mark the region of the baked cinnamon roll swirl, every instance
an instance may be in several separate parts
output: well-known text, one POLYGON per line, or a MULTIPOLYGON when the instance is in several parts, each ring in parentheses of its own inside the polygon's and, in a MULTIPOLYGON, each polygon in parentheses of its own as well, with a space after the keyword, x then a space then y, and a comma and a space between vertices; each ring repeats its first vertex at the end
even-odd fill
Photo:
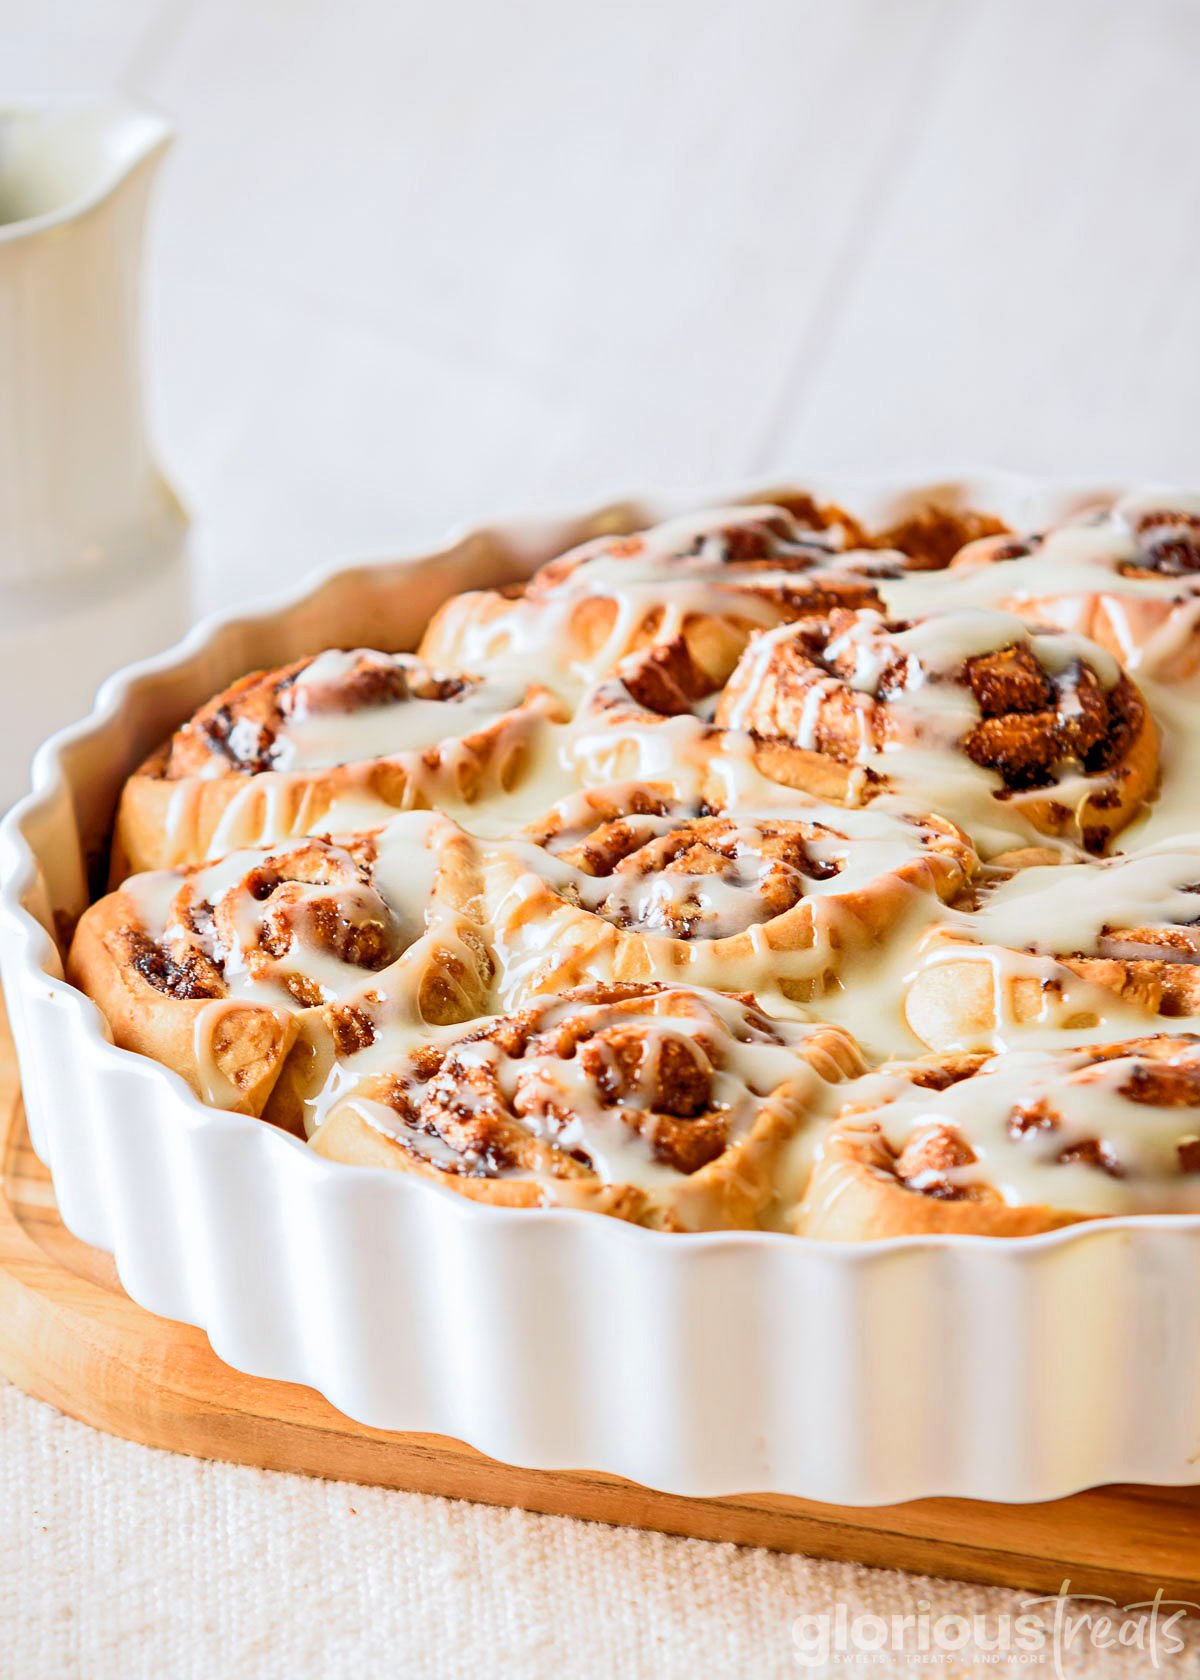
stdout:
POLYGON ((1161 1034, 1055 1052, 1010 1052, 1002 1057, 959 1056, 891 1067, 861 1081, 845 1110, 823 1137, 795 1225, 800 1234, 838 1240, 866 1240, 921 1232, 1023 1237, 1092 1218, 1141 1213, 1200 1212, 1200 1037, 1161 1034))
POLYGON ((1005 523, 993 514, 963 504, 958 488, 947 486, 927 489, 895 509, 887 522, 873 524, 851 514, 848 510, 802 489, 783 487, 756 498, 759 504, 776 508, 788 515, 808 543, 829 553, 835 569, 854 570, 861 576, 890 580, 912 573, 944 570, 966 545, 1009 530, 1005 523))
POLYGON ((560 704, 545 687, 518 680, 441 671, 407 654, 331 650, 274 671, 253 673, 215 697, 158 750, 126 784, 119 805, 114 840, 113 876, 204 861, 242 846, 272 843, 306 833, 366 827, 386 821, 389 810, 440 805, 464 806, 511 791, 529 771, 540 728, 563 715, 560 704))
MULTIPOLYGON (((493 971, 487 941, 476 915, 478 888, 471 843, 445 816, 411 812, 383 829, 344 839, 309 838, 272 851, 239 852, 209 866, 136 875, 85 912, 76 931, 67 962, 68 976, 98 1004, 116 1044, 149 1055, 182 1075, 203 1098, 217 1106, 258 1115, 269 1112, 289 1059, 327 1043, 330 1055, 351 1035, 356 1049, 372 1041, 376 1021, 395 1016, 438 1024, 485 1013, 493 971)), ((298 1070, 289 1070, 289 1106, 298 1070)))
POLYGON ((990 885, 983 876, 974 907, 957 913, 928 939, 905 993, 905 1016, 916 1035, 933 1050, 993 1048, 1014 1029, 1048 1029, 1054 1033, 1134 1026, 1139 1016, 1190 1017, 1200 1015, 1200 843, 1171 843, 1113 859, 1065 866, 1057 856, 1041 857, 990 885))
POLYGON ((854 573, 828 574, 829 548, 815 541, 786 511, 768 506, 723 509, 674 521, 628 536, 598 538, 546 564, 522 590, 468 592, 447 602, 432 619, 421 644, 422 658, 438 663, 554 666, 561 682, 587 685, 608 675, 632 652, 662 644, 681 645, 711 694, 725 680, 754 629, 842 605, 865 605, 879 600, 870 581, 854 573))
POLYGON ((678 980, 807 1000, 840 980, 850 985, 853 965, 868 960, 922 918, 930 921, 970 881, 978 862, 961 832, 944 820, 849 812, 840 826, 824 811, 821 821, 791 814, 700 815, 650 789, 616 788, 573 796, 519 839, 490 848, 484 866, 486 916, 492 930, 502 996, 510 1003, 594 981, 678 980))
POLYGON ((920 807, 938 809, 958 819, 976 839, 981 818, 970 813, 984 791, 982 821, 998 823, 997 801, 1007 803, 1035 830, 1065 837, 1097 852, 1139 810, 1157 782, 1157 733, 1141 694, 1108 653, 1079 637, 1060 632, 1039 633, 1011 614, 969 608, 906 622, 885 619, 877 611, 839 612, 762 632, 753 639, 720 696, 714 715, 718 727, 750 732, 756 764, 770 778, 822 798, 857 803, 891 786, 922 795, 920 807))
POLYGON ((412 1172, 471 1198, 513 1208, 564 1204, 670 1230, 752 1228, 772 1205, 781 1157, 798 1134, 831 1102, 831 1085, 862 1070, 860 1056, 850 1036, 837 1028, 772 1020, 749 999, 677 986, 609 984, 547 998, 520 1012, 440 1033, 404 1052, 389 1071, 366 1077, 333 1103, 310 1143, 331 1159, 412 1172))
POLYGON ((1082 633, 1112 652, 1128 670, 1167 681, 1191 678, 1200 667, 1200 498, 1176 495, 1129 498, 1101 515, 1024 537, 990 537, 968 545, 954 560, 953 571, 984 591, 988 589, 999 604, 1034 621, 1082 633))

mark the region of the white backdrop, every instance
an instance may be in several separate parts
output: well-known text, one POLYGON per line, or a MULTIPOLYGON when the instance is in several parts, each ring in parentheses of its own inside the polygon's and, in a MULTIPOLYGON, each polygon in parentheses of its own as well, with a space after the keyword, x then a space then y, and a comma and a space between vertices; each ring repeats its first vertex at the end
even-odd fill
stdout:
POLYGON ((150 379, 163 456, 194 512, 203 601, 221 605, 331 557, 422 541, 462 518, 659 482, 693 485, 781 468, 932 469, 987 464, 1064 474, 1200 478, 1195 392, 1200 344, 1200 148, 1195 121, 1200 10, 1191 0, 558 0, 337 0, 72 0, 46 8, 0 0, 0 92, 116 85, 170 113, 181 137, 160 179, 150 256, 150 379))
MULTIPOLYGON (((203 604, 229 604, 340 554, 410 547, 463 518, 664 482, 694 484, 780 470, 945 470, 984 463, 1067 475, 1200 479, 1196 394, 1200 340, 1200 8, 1186 0, 515 0, 73 0, 50 7, 0 0, 0 95, 121 88, 174 116, 181 138, 160 179, 149 258, 149 381, 163 458, 195 515, 194 550, 203 604)), ((0 1395, 0 1671, 30 1676, 321 1674, 793 1674, 789 1618, 837 1599, 888 1612, 927 1597, 956 1612, 1012 1600, 829 1566, 205 1466, 105 1441, 10 1392, 0 1395)), ((1140 1673, 1143 1657, 1114 1653, 1106 1663, 1070 1656, 1066 1672, 1140 1673)))

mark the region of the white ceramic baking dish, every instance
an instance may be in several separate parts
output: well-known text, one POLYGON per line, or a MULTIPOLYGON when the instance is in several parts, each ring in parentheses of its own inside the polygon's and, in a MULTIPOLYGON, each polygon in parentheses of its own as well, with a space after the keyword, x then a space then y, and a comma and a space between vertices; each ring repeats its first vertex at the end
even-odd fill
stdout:
MULTIPOLYGON (((899 1239, 852 1248, 765 1234, 660 1235, 576 1211, 513 1212, 468 1201, 411 1176, 334 1165, 268 1125, 203 1107, 177 1075, 109 1044, 98 1009, 63 981, 56 938, 85 904, 88 859, 101 851, 119 785, 134 764, 194 707, 242 671, 334 645, 412 646, 432 608, 450 592, 515 576, 596 528, 626 528, 687 509, 764 491, 745 488, 653 497, 578 518, 515 522, 452 540, 436 554, 338 569, 262 610, 209 619, 175 649, 111 678, 87 721, 54 737, 37 756, 32 793, 0 828, 0 955, 34 1147, 51 1170, 64 1222, 80 1238, 112 1252, 128 1294, 151 1311, 204 1327, 220 1357, 246 1372, 312 1385, 350 1416, 383 1429, 444 1433, 521 1466, 602 1470, 683 1495, 768 1491, 844 1503, 883 1503, 942 1493, 1010 1501, 1040 1500, 1109 1480, 1200 1482, 1200 1219, 1131 1218, 1087 1225, 1029 1240, 899 1239)), ((936 487, 1022 524, 1061 514, 1093 494, 995 477, 936 487)), ((929 490, 834 483, 813 486, 870 518, 887 516, 929 490)))

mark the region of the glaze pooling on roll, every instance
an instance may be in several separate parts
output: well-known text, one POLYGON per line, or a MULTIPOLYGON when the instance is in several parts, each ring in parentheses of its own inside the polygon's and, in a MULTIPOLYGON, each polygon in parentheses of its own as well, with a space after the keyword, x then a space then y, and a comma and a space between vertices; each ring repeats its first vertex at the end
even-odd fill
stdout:
POLYGON ((520 838, 486 850, 484 897, 504 1003, 594 980, 687 980, 795 1001, 809 1000, 835 984, 851 985, 855 970, 873 962, 896 932, 936 920, 943 902, 961 893, 979 865, 962 833, 939 819, 904 819, 884 812, 848 813, 702 815, 648 788, 626 787, 574 796, 520 838))
POLYGON ((510 680, 487 680, 472 674, 439 672, 408 655, 392 655, 361 649, 328 651, 275 672, 250 677, 203 710, 170 741, 162 770, 165 779, 327 768, 425 750, 468 735, 498 715, 514 710, 524 698, 522 686, 510 680))
POLYGON ((458 811, 486 798, 502 801, 515 792, 546 753, 546 734, 566 713, 548 688, 513 675, 440 671, 411 656, 357 649, 328 651, 274 671, 253 673, 223 692, 180 728, 127 782, 118 810, 113 857, 113 882, 147 868, 195 864, 243 848, 314 834, 381 826, 391 811, 437 807, 458 811))
POLYGON ((1001 1058, 961 1057, 887 1070, 863 1079, 825 1139, 797 1223, 803 1233, 844 1238, 891 1235, 897 1219, 916 1229, 1022 1235, 1075 1220, 1124 1212, 1194 1212, 1200 1209, 1200 1036, 1182 1032, 1069 1050, 1009 1052, 1001 1058))
POLYGON ((394 819, 385 829, 334 841, 322 838, 294 842, 277 850, 236 852, 217 863, 187 871, 166 871, 130 878, 121 891, 138 913, 137 939, 157 952, 168 971, 198 972, 225 995, 258 997, 305 1007, 335 1000, 360 984, 364 975, 387 967, 424 932, 437 870, 435 846, 449 837, 453 827, 437 814, 421 812, 394 819))
POLYGON ((879 600, 872 582, 849 567, 830 570, 831 544, 815 540, 784 509, 751 507, 723 509, 666 523, 644 533, 595 540, 541 568, 524 591, 472 592, 452 599, 434 617, 420 646, 424 659, 498 669, 528 669, 531 658, 544 662, 548 680, 577 701, 581 690, 611 674, 622 661, 642 649, 681 647, 712 691, 723 682, 752 630, 839 605, 863 605, 879 600))
POLYGON ((934 1050, 990 1047, 1016 1026, 1060 1032, 1065 1022, 1080 1028, 1140 1030, 1148 1016, 1189 1017, 1200 1013, 1200 835, 1119 857, 1064 866, 1057 857, 978 877, 971 907, 954 912, 929 936, 905 992, 906 1018, 919 1037, 934 1050))
POLYGON ((1169 679, 1193 676, 1200 661, 1200 496, 1155 491, 1124 498, 1105 510, 1021 540, 988 537, 965 547, 951 566, 965 598, 998 602, 1041 622, 1081 632, 1112 651, 1131 674, 1169 679))

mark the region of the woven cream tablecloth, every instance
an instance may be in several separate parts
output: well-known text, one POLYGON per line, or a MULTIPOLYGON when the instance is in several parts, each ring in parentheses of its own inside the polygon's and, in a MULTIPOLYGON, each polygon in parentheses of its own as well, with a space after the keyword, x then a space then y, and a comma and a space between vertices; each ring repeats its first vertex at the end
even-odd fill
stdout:
MULTIPOLYGON (((357 1680, 500 1675, 575 1680, 590 1676, 764 1677, 863 1672, 1144 1675, 1155 1672, 1151 1649, 1098 1649, 1085 1632, 1055 1646, 1051 1630, 1042 1648, 999 1657, 983 1649, 1023 1607, 1019 1594, 408 1494, 194 1460, 108 1438, 5 1386, 0 1388, 0 1674, 7 1680, 228 1680, 352 1676, 357 1680), (838 1603, 846 1619, 873 1615, 887 1622, 860 1624, 860 1645, 873 1646, 895 1616, 966 1617, 972 1638, 962 1653, 936 1649, 908 1652, 842 1651, 812 1665, 825 1626, 834 1644, 838 1603)), ((1159 1670, 1167 1676, 1200 1676, 1200 1624, 1181 1653, 1172 1649, 1181 1630, 1160 1638, 1159 1670)))

